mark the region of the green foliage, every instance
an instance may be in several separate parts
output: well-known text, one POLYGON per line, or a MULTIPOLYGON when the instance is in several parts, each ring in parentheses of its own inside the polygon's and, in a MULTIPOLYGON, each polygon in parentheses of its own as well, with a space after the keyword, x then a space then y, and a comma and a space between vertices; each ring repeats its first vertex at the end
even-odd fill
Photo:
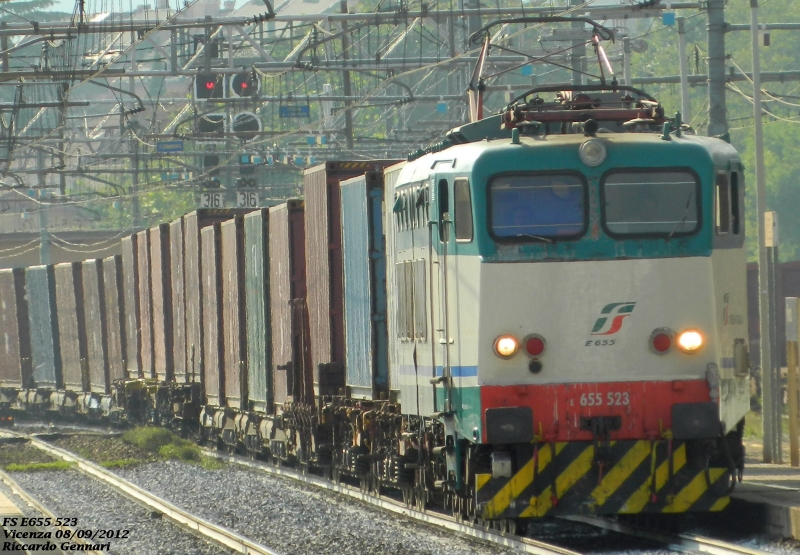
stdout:
MULTIPOLYGON (((203 456, 199 447, 192 442, 182 439, 168 430, 161 428, 148 427, 144 428, 136 428, 125 433, 122 437, 123 441, 147 451, 157 453, 161 458, 169 460, 177 460, 198 465, 207 470, 218 470, 225 467, 225 463, 209 457, 203 456)), ((120 463, 115 466, 126 466, 140 462, 132 459, 127 459, 120 461, 110 461, 110 463, 120 463)))
POLYGON ((211 471, 224 469, 226 467, 226 463, 223 461, 213 457, 203 456, 200 462, 200 466, 206 470, 211 470, 211 471))
POLYGON ((187 462, 197 462, 201 459, 200 450, 196 445, 188 442, 186 442, 179 444, 174 444, 164 445, 159 451, 161 456, 166 459, 172 459, 181 460, 187 462))
POLYGON ((3 2, 2 7, 4 11, 0 12, 0 22, 19 23, 28 20, 40 22, 53 21, 64 21, 69 20, 70 14, 62 12, 53 11, 52 6, 56 3, 52 0, 28 0, 24 1, 19 1, 3 2))
POLYGON ((6 465, 5 470, 12 472, 37 471, 50 470, 69 470, 73 465, 73 463, 62 461, 53 461, 55 462, 39 463, 13 463, 6 465))
MULTIPOLYGON (((763 109, 771 113, 763 115, 767 210, 777 210, 780 227, 780 260, 785 261, 800 259, 800 222, 795 207, 800 206, 800 167, 796 154, 800 149, 800 97, 797 81, 780 82, 762 82, 762 89, 776 95, 777 99, 765 94, 763 109)), ((752 101, 753 84, 746 80, 729 83, 727 98, 727 116, 731 131, 731 142, 741 155, 745 167, 746 201, 746 243, 749 260, 757 260, 758 240, 756 203, 754 113, 752 101)), ((632 40, 645 40, 648 50, 632 55, 632 77, 679 76, 679 63, 677 55, 677 26, 665 26, 658 19, 633 22, 632 40)), ((761 72, 777 72, 796 69, 800 61, 800 34, 790 31, 771 31, 771 46, 760 48, 761 72)), ((687 18, 687 54, 690 74, 707 74, 707 44, 705 12, 679 12, 687 18)), ((751 34, 748 30, 726 33, 727 70, 752 72, 751 34)), ((698 133, 705 134, 707 125, 708 91, 704 82, 691 88, 691 123, 698 133)), ((646 85, 646 90, 661 101, 667 113, 672 114, 680 109, 680 88, 678 84, 646 85)), ((759 17, 760 23, 783 22, 795 6, 791 0, 771 0, 760 5, 759 17)), ((731 24, 750 24, 750 5, 745 2, 727 2, 724 21, 731 24)))
POLYGON ((752 411, 750 411, 745 418, 745 426, 743 436, 745 438, 761 439, 763 436, 763 421, 761 413, 752 411))
POLYGON ((144 450, 157 453, 162 447, 181 440, 167 429, 155 427, 147 427, 145 428, 137 428, 127 431, 122 437, 123 441, 144 450))

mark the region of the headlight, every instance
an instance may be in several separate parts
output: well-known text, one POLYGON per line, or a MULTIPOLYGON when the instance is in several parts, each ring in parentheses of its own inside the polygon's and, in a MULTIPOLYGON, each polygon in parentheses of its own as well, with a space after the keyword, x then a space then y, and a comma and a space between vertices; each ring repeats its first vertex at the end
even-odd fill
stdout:
POLYGON ((703 336, 698 330, 687 330, 678 334, 677 344, 684 352, 689 353, 697 352, 702 347, 704 340, 703 336))
POLYGON ((590 139, 581 144, 579 151, 579 156, 582 162, 588 166, 593 167, 600 165, 605 161, 607 154, 607 150, 603 142, 597 139, 590 139))
POLYGON ((510 335, 501 335, 494 341, 494 349, 496 354, 501 358, 508 359, 515 355, 519 348, 519 344, 516 338, 510 335))

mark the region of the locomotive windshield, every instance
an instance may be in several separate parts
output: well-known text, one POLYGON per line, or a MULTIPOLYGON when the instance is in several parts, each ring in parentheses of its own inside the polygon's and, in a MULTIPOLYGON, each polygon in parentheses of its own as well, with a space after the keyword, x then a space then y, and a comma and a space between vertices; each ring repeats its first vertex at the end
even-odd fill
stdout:
POLYGON ((490 214, 490 228, 493 235, 498 238, 568 238, 582 235, 586 226, 587 215, 585 207, 586 186, 582 178, 575 174, 523 174, 499 176, 492 179, 489 186, 490 214))
POLYGON ((644 235, 668 237, 687 235, 697 231, 700 221, 699 204, 697 200, 699 191, 697 178, 691 173, 680 171, 652 171, 612 172, 603 179, 602 188, 604 215, 604 224, 608 232, 613 235, 644 235))

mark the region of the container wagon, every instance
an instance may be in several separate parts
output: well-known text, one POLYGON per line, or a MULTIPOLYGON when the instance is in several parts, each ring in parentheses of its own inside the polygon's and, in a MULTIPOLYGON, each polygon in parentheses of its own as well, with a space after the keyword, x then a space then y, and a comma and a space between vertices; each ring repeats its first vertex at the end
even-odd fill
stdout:
POLYGON ((20 392, 32 388, 30 337, 27 300, 25 294, 25 273, 22 268, 0 270, 0 334, 2 338, 0 362, 0 423, 11 423, 10 409, 16 404, 20 392))

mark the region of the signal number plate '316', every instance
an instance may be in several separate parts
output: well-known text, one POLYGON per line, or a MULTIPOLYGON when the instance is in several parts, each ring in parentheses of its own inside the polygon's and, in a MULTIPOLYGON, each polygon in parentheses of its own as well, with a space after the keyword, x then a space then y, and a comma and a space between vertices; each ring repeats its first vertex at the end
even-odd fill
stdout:
POLYGON ((605 393, 597 392, 589 393, 583 393, 580 398, 580 406, 628 406, 630 402, 629 392, 609 392, 605 393))

